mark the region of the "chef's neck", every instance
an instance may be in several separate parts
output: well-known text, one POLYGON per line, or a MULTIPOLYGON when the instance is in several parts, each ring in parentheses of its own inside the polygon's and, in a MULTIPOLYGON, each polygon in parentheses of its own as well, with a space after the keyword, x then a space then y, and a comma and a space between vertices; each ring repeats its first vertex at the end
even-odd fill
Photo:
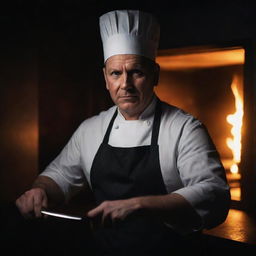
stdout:
POLYGON ((148 112, 152 112, 153 109, 151 108, 151 104, 153 108, 155 96, 154 94, 150 99, 145 105, 144 107, 136 111, 136 109, 127 109, 127 110, 119 108, 119 112, 123 117, 126 120, 137 120, 142 119, 149 115, 150 114, 152 114, 148 112))
POLYGON ((136 120, 140 119, 141 112, 137 113, 131 113, 128 111, 124 111, 120 109, 120 113, 121 113, 125 120, 136 120))

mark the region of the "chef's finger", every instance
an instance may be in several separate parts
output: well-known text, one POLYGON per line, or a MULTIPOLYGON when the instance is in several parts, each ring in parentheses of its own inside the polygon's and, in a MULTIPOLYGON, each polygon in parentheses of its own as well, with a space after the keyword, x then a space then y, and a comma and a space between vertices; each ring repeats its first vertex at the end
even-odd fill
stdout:
POLYGON ((43 199, 41 195, 36 195, 33 197, 34 203, 34 212, 36 217, 40 217, 42 216, 41 211, 42 207, 43 199))
POLYGON ((30 216, 31 216, 30 213, 34 211, 34 201, 33 196, 30 196, 32 195, 28 192, 25 192, 23 199, 23 204, 24 208, 23 208, 25 212, 26 213, 30 216))
POLYGON ((15 203, 16 203, 16 207, 17 207, 23 216, 25 213, 25 203, 24 198, 25 196, 23 195, 21 196, 17 199, 15 203))
POLYGON ((105 209, 102 214, 101 220, 101 224, 104 226, 108 226, 112 223, 111 216, 111 212, 110 212, 105 209))
POLYGON ((26 194, 21 195, 16 201, 16 205, 18 208, 23 217, 27 218, 31 218, 31 212, 33 212, 33 199, 32 201, 30 196, 29 198, 29 195, 25 193, 26 194))
POLYGON ((103 210, 103 208, 102 204, 97 207, 93 209, 88 212, 87 211, 87 216, 91 218, 93 218, 101 214, 102 214, 103 210))
POLYGON ((42 205, 43 208, 48 208, 48 200, 47 196, 43 196, 42 205))
MULTIPOLYGON (((48 207, 48 200, 47 196, 44 196, 43 198, 42 205, 41 211, 42 209, 43 208, 47 209, 48 207)), ((44 214, 43 216, 45 219, 48 218, 48 215, 44 214)))

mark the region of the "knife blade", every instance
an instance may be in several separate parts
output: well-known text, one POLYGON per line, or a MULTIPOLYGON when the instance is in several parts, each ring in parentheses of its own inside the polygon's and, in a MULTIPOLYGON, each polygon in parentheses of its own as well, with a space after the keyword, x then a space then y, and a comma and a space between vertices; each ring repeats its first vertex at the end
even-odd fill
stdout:
POLYGON ((61 213, 47 210, 44 209, 42 210, 41 211, 42 214, 51 216, 59 218, 69 219, 73 220, 77 220, 81 221, 82 220, 86 220, 87 218, 79 216, 74 215, 66 214, 61 213))

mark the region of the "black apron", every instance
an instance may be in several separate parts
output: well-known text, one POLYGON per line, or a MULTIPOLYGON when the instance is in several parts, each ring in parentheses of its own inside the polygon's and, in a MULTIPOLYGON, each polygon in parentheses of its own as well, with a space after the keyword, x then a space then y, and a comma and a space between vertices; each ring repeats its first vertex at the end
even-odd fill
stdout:
MULTIPOLYGON (((126 199, 139 196, 156 195, 162 195, 167 194, 160 167, 159 156, 158 137, 161 115, 161 104, 158 99, 156 107, 152 132, 151 145, 126 148, 113 147, 108 144, 109 136, 115 119, 117 115, 117 109, 110 122, 102 143, 99 148, 92 165, 91 174, 91 180, 92 188, 95 199, 97 205, 107 200, 115 200, 126 199)), ((161 220, 154 216, 148 216, 141 212, 139 212, 127 217, 125 220, 106 227, 98 227, 94 233, 98 248, 102 250, 100 255, 160 255, 169 255, 173 248, 180 248, 181 237, 164 224, 161 220)))

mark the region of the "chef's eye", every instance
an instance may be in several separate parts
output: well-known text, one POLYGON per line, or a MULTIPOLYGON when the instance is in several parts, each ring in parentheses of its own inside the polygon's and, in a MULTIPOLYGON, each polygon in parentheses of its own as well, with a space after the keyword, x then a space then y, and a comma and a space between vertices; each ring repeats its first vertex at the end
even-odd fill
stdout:
POLYGON ((112 76, 120 76, 121 74, 121 72, 119 71, 115 71, 117 70, 113 71, 109 74, 112 76))
POLYGON ((132 75, 139 77, 143 76, 144 74, 141 70, 137 69, 135 69, 131 71, 132 75))

